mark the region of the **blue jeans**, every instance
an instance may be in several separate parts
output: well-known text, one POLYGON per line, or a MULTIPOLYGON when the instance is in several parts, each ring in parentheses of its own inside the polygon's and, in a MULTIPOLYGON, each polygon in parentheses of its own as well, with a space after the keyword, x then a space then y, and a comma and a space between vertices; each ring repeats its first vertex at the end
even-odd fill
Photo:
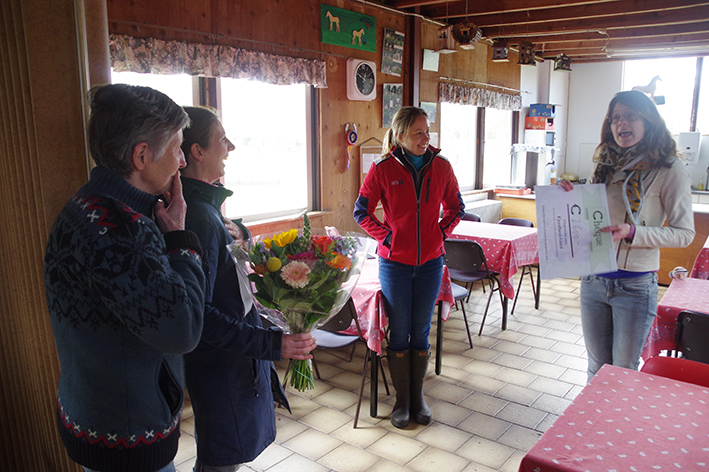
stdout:
MULTIPOLYGON (((176 472, 176 470, 173 462, 170 462, 170 463, 163 467, 155 471, 156 472, 176 472)), ((101 472, 96 470, 87 468, 88 467, 83 467, 84 471, 87 472, 101 472)))
POLYGON ((631 278, 612 279, 591 275, 582 278, 580 292, 582 328, 588 356, 588 380, 590 380, 604 364, 610 364, 630 369, 637 370, 641 353, 652 323, 657 311, 657 276, 654 272, 637 277, 631 278))
POLYGON ((406 265, 379 257, 379 276, 386 309, 389 321, 390 332, 389 349, 396 351, 402 351, 410 348, 420 350, 425 350, 429 348, 428 338, 430 333, 432 313, 435 307, 442 278, 443 264, 443 257, 438 257, 419 266, 406 265))

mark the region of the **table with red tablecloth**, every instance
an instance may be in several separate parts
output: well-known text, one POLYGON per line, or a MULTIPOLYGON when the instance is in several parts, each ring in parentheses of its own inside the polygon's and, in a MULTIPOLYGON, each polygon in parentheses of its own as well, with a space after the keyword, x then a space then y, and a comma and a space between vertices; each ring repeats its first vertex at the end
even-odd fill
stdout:
POLYGON ((652 471, 709 470, 709 388, 605 364, 562 414, 523 458, 518 472, 652 471))
MULTIPOLYGON (((513 280, 514 274, 518 272, 518 268, 526 265, 537 264, 539 259, 536 228, 468 221, 461 221, 455 229, 450 237, 452 239, 470 240, 478 242, 482 247, 489 270, 499 273, 500 288, 504 297, 502 305, 502 330, 506 329, 507 323, 508 299, 513 299, 515 295, 513 280)), ((536 283, 535 307, 539 309, 539 304, 541 285, 541 279, 538 275, 536 283)))
POLYGON ((454 230, 450 238, 476 241, 482 246, 489 269, 500 274, 500 281, 502 294, 509 299, 513 299, 515 295, 513 276, 521 266, 539 263, 536 228, 467 221, 461 221, 454 230))
POLYGON ((673 350, 675 346, 676 320, 680 312, 687 310, 709 313, 709 280, 689 278, 673 280, 658 304, 657 315, 653 321, 641 355, 644 361, 664 350, 673 350))
POLYGON ((705 279, 709 279, 709 237, 708 237, 703 247, 700 251, 696 258, 690 273, 690 277, 694 278, 705 279))

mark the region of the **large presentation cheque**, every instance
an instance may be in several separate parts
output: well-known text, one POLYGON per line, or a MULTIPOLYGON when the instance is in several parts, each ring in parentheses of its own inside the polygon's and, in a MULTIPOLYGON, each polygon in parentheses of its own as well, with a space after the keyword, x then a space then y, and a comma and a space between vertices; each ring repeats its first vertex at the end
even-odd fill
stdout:
POLYGON ((541 279, 573 277, 617 271, 617 265, 611 233, 601 232, 600 229, 610 225, 607 198, 604 184, 575 185, 569 193, 559 186, 535 186, 540 268, 541 279))

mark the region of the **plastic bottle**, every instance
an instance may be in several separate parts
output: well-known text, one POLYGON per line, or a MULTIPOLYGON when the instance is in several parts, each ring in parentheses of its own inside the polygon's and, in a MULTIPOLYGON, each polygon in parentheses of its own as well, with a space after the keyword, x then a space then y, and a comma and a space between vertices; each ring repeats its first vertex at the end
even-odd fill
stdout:
POLYGON ((703 175, 700 175, 700 177, 698 183, 697 188, 699 191, 703 191, 704 189, 703 179, 703 175))

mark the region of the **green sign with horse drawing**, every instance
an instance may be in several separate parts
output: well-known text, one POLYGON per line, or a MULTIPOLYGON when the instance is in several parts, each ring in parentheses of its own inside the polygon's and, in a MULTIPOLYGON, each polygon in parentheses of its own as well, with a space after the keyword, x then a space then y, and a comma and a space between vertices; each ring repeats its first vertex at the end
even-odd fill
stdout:
POLYGON ((377 33, 376 32, 376 20, 374 17, 327 5, 321 3, 321 42, 346 47, 373 52, 376 52, 377 33))

